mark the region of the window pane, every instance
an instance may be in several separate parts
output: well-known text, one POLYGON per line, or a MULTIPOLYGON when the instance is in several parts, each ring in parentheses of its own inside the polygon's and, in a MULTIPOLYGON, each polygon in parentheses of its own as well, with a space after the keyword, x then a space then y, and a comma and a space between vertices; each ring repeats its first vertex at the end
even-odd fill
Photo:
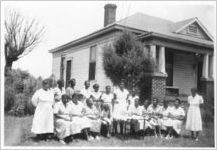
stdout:
POLYGON ((90 62, 95 62, 96 60, 96 46, 91 46, 90 49, 90 62))
POLYGON ((90 62, 89 65, 89 80, 95 80, 95 76, 96 66, 96 62, 90 62))

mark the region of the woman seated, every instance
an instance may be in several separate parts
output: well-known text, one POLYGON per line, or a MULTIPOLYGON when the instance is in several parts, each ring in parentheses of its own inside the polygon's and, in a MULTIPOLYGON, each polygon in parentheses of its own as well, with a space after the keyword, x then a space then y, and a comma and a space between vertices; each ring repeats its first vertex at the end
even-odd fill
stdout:
POLYGON ((88 98, 86 101, 86 108, 85 108, 86 110, 85 115, 90 123, 91 127, 90 125, 89 135, 90 133, 90 139, 93 139, 93 137, 98 140, 100 139, 99 137, 101 126, 100 114, 96 107, 95 106, 94 104, 93 106, 93 100, 92 98, 88 98))
POLYGON ((55 103, 54 108, 54 122, 55 130, 56 134, 59 139, 59 141, 63 144, 65 144, 66 140, 70 138, 71 141, 70 135, 74 134, 72 130, 71 129, 74 125, 70 116, 71 112, 71 105, 67 102, 69 102, 69 97, 67 95, 63 94, 61 97, 62 101, 55 103))
POLYGON ((143 130, 144 126, 144 120, 142 115, 143 107, 141 106, 139 106, 139 99, 137 99, 139 98, 135 99, 135 101, 133 105, 130 105, 129 110, 128 109, 129 117, 131 118, 130 122, 131 120, 131 133, 134 134, 138 132, 139 131, 143 130))
POLYGON ((148 110, 147 110, 150 115, 150 119, 149 123, 150 121, 151 129, 155 130, 154 131, 154 133, 155 137, 159 136, 161 137, 160 125, 159 120, 161 115, 160 113, 161 107, 162 106, 158 105, 158 100, 157 98, 153 98, 152 103, 148 108, 148 110))
POLYGON ((111 127, 112 121, 111 112, 109 104, 103 104, 102 108, 101 117, 102 124, 101 128, 101 132, 104 136, 105 134, 107 138, 110 138, 111 127))
POLYGON ((163 106, 161 110, 160 111, 161 116, 160 123, 160 127, 165 136, 167 136, 168 131, 172 126, 172 122, 171 118, 168 117, 168 115, 171 111, 172 107, 168 105, 168 101, 164 100, 163 102, 163 106))
POLYGON ((78 133, 82 133, 84 134, 87 141, 90 140, 88 134, 88 130, 91 126, 88 120, 84 115, 86 110, 85 111, 85 107, 82 102, 78 101, 76 94, 74 94, 72 98, 72 102, 70 102, 71 106, 71 115, 73 123, 73 126, 72 131, 74 134, 78 133))
POLYGON ((169 119, 170 117, 172 121, 172 128, 169 129, 168 134, 168 138, 170 138, 170 140, 173 136, 174 135, 177 137, 181 135, 180 134, 183 122, 185 116, 185 112, 183 108, 180 106, 181 102, 181 100, 177 98, 176 97, 175 104, 174 103, 175 107, 173 107, 170 111, 168 115, 169 119), (173 132, 174 134, 172 134, 172 132, 173 130, 175 132, 173 132))

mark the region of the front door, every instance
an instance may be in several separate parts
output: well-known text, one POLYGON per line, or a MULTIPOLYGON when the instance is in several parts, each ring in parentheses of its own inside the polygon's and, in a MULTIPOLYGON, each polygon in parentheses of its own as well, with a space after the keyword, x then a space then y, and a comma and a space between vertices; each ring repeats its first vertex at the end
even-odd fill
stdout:
POLYGON ((67 64, 66 69, 66 82, 65 83, 67 84, 65 84, 67 88, 68 84, 68 83, 71 77, 71 60, 68 60, 66 66, 67 64))

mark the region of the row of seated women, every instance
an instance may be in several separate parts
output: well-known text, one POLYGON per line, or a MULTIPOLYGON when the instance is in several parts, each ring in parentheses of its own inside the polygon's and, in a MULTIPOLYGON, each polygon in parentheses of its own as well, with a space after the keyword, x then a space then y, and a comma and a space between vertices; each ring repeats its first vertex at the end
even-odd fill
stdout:
POLYGON ((72 137, 72 135, 83 133, 83 134, 87 140, 98 139, 103 130, 105 136, 110 137, 111 128, 113 124, 111 123, 118 123, 122 122, 130 125, 132 134, 135 134, 140 131, 148 132, 153 131, 155 136, 165 136, 167 139, 172 138, 172 131, 177 135, 179 135, 181 130, 182 122, 185 115, 184 110, 180 106, 180 100, 176 98, 174 106, 168 106, 166 101, 164 101, 163 106, 158 105, 158 100, 153 98, 153 102, 150 106, 147 100, 145 101, 144 105, 140 106, 139 104, 139 100, 135 99, 134 105, 130 105, 124 114, 121 115, 119 119, 115 118, 110 109, 109 105, 103 103, 101 111, 98 110, 93 103, 93 98, 86 99, 86 105, 79 101, 74 97, 71 102, 67 95, 62 95, 62 101, 55 104, 54 108, 55 120, 55 129, 57 136, 62 143, 64 143, 66 138, 72 137), (160 134, 164 130, 164 135, 160 134))
MULTIPOLYGON (((149 100, 145 100, 143 105, 139 105, 139 97, 136 95, 134 90, 130 94, 124 87, 123 81, 120 85, 119 88, 115 89, 113 93, 111 91, 111 87, 107 85, 104 94, 98 91, 99 86, 94 84, 94 91, 89 90, 90 85, 88 81, 85 82, 85 87, 79 94, 75 94, 74 89, 67 88, 66 91, 57 89, 62 89, 61 85, 56 88, 51 89, 48 81, 44 81, 42 89, 36 92, 33 96, 32 101, 36 108, 35 114, 33 119, 32 132, 39 136, 50 135, 46 133, 55 133, 61 143, 65 144, 65 142, 72 139, 74 135, 83 134, 86 140, 99 139, 99 136, 104 133, 105 136, 110 137, 111 132, 115 134, 119 132, 124 136, 124 126, 129 124, 131 128, 131 133, 135 134, 141 131, 145 134, 150 134, 152 131, 156 137, 158 136, 162 137, 161 131, 164 131, 164 136, 168 139, 172 138, 173 134, 179 135, 181 130, 182 123, 185 116, 185 112, 180 105, 180 100, 176 99, 173 105, 171 102, 168 106, 168 101, 164 101, 160 105, 157 98, 152 99, 152 104, 149 105, 149 100), (52 102, 54 98, 56 102, 52 102)), ((58 81, 58 85, 63 84, 58 81)))

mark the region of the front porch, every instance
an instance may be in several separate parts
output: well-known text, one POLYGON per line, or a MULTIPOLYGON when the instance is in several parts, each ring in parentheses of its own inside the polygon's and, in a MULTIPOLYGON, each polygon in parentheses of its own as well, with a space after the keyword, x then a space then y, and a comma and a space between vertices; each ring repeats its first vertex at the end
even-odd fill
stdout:
POLYGON ((166 39, 154 38, 141 38, 141 40, 144 44, 144 51, 148 52, 153 59, 156 63, 156 71, 152 77, 151 88, 151 97, 155 97, 164 98, 166 97, 170 99, 176 97, 181 97, 181 99, 187 99, 187 96, 190 95, 190 89, 194 87, 198 89, 199 93, 203 95, 205 99, 210 100, 214 99, 214 86, 213 63, 214 59, 213 58, 213 50, 211 47, 207 47, 199 45, 187 44, 188 43, 175 42, 171 40, 166 39))

